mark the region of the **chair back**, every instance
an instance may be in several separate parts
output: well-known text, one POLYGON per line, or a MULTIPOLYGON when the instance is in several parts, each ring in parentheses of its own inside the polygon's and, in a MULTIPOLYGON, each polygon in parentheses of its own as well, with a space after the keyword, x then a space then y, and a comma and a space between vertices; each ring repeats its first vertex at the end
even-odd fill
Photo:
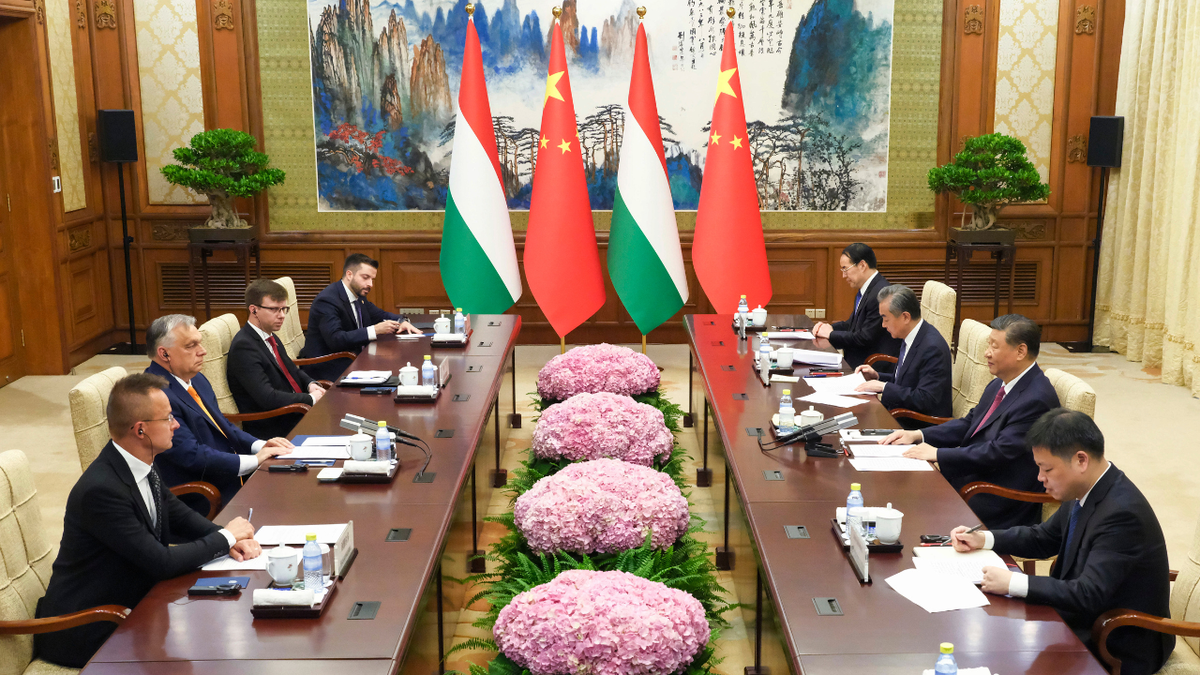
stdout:
MULTIPOLYGON (((45 593, 52 571, 52 546, 45 536, 33 478, 26 455, 19 449, 0 453, 0 621, 22 621, 34 618, 37 602, 45 593)), ((0 639, 0 675, 23 674, 33 657, 33 635, 2 635, 0 639)))
POLYGON ((955 290, 946 284, 929 279, 924 285, 922 292, 920 305, 922 319, 928 322, 938 330, 948 345, 952 344, 952 334, 956 318, 955 311, 957 294, 955 290))
POLYGON ((1092 387, 1076 376, 1054 368, 1046 368, 1044 373, 1054 387, 1061 405, 1067 409, 1084 413, 1093 418, 1095 413, 1096 395, 1092 387))
POLYGON ((299 354, 305 343, 305 336, 300 320, 297 296, 293 280, 286 276, 274 280, 287 290, 289 311, 285 318, 282 328, 277 333, 277 337, 283 344, 285 350, 291 359, 299 358, 299 354))
MULTIPOLYGON (((1188 556, 1182 563, 1177 577, 1173 584, 1170 597, 1170 618, 1177 621, 1200 622, 1200 521, 1198 521, 1188 556)), ((1177 644, 1176 651, 1188 647, 1195 655, 1200 655, 1200 638, 1192 637, 1181 637, 1176 640, 1185 644, 1177 644)))
POLYGON ((953 395, 952 404, 954 418, 960 418, 977 405, 986 387, 994 377, 989 371, 985 356, 991 329, 982 323, 966 318, 961 324, 956 358, 953 365, 952 380, 953 395))
POLYGON ((127 374, 126 369, 119 367, 113 367, 88 377, 71 389, 68 395, 74 433, 81 469, 86 470, 110 439, 107 423, 106 408, 111 391, 115 383, 127 374))
POLYGON ((204 358, 202 371, 212 387, 217 400, 220 411, 225 414, 238 414, 238 409, 228 384, 227 369, 227 359, 230 345, 234 335, 240 330, 240 323, 235 315, 229 313, 217 317, 201 325, 199 329, 201 334, 201 343, 207 354, 204 358))

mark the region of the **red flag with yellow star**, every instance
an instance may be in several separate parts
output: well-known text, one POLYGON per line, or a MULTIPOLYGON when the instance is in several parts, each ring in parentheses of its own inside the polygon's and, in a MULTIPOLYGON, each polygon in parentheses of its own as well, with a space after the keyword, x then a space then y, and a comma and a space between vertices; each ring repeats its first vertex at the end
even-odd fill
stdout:
POLYGON ((692 261, 699 282, 717 313, 735 314, 741 294, 746 296, 750 307, 765 306, 772 296, 762 225, 737 64, 734 28, 731 21, 725 31, 723 50, 692 249, 692 261))
POLYGON ((561 29, 557 20, 554 24, 539 143, 534 170, 529 218, 523 261, 531 292, 557 334, 562 337, 588 319, 604 305, 606 297, 579 140, 561 29))

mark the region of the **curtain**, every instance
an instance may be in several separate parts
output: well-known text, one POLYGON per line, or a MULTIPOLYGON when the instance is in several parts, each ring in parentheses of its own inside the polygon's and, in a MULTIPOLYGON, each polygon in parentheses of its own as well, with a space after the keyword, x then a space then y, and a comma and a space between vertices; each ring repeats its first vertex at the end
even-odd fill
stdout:
POLYGON ((1126 10, 1115 113, 1125 118, 1122 168, 1114 170, 1109 180, 1097 293, 1096 342, 1148 367, 1161 367, 1163 382, 1190 387, 1194 395, 1200 395, 1200 355, 1195 346, 1200 340, 1200 162, 1200 3, 1195 0, 1128 0, 1126 10))

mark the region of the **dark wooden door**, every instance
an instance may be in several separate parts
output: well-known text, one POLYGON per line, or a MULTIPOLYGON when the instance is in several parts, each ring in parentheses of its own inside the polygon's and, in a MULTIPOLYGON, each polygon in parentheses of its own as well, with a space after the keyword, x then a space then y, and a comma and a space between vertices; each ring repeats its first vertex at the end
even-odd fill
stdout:
MULTIPOLYGON (((13 237, 19 229, 14 221, 12 201, 16 195, 11 194, 7 175, 12 169, 11 162, 0 159, 0 386, 6 385, 25 375, 25 359, 17 279, 13 260, 14 250, 13 237)), ((15 106, 0 105, 0 158, 11 157, 8 144, 8 136, 16 130, 10 112, 15 106)), ((16 96, 9 78, 0 72, 0 101, 14 101, 16 96)), ((5 40, 4 34, 14 28, 14 22, 0 19, 0 41, 5 40)))

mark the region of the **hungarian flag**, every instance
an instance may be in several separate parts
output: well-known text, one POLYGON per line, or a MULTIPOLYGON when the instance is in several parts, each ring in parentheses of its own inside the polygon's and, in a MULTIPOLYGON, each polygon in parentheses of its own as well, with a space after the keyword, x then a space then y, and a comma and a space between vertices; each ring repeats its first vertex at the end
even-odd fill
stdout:
POLYGON ((735 314, 740 295, 746 295, 750 307, 768 304, 772 294, 760 213, 737 64, 734 28, 731 21, 725 31, 722 58, 698 209, 692 254, 693 265, 702 288, 717 312, 723 314, 735 314))
POLYGON ((562 337, 584 322, 603 306, 606 298, 584 170, 560 23, 555 19, 538 146, 524 256, 525 274, 535 299, 557 334, 562 337))
POLYGON ((468 21, 451 164, 440 259, 440 269, 444 285, 453 306, 462 308, 467 313, 499 314, 509 309, 521 295, 522 287, 500 167, 483 69, 479 39, 472 19, 468 21))
POLYGON ((612 218, 608 258, 608 271, 619 296, 643 336, 674 315, 689 297, 678 233, 668 179, 644 28, 639 23, 629 95, 625 113, 626 126, 622 144, 612 218))

